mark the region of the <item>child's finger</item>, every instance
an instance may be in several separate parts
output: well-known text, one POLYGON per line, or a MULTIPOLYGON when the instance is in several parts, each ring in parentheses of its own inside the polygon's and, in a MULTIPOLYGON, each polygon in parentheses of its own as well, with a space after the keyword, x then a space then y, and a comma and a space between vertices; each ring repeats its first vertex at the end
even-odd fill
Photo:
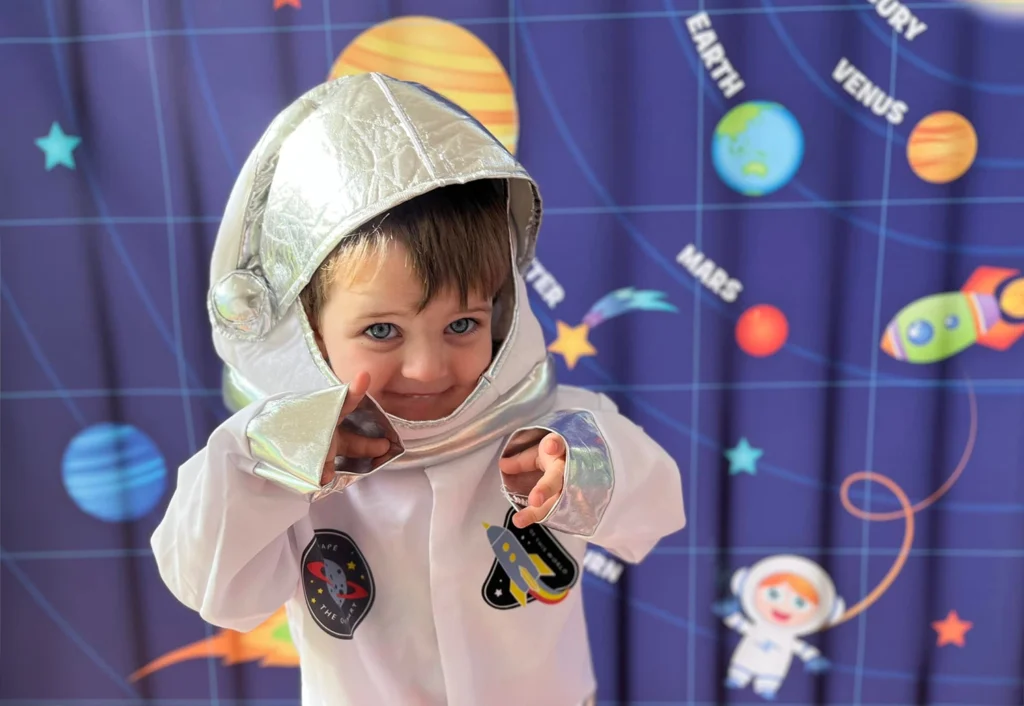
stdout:
POLYGON ((358 374, 349 384, 345 400, 339 417, 343 418, 352 413, 365 395, 370 385, 370 377, 368 373, 364 371, 358 374))
POLYGON ((511 475, 540 470, 540 466, 538 465, 539 451, 538 445, 533 445, 514 455, 499 459, 499 468, 503 473, 511 475))
POLYGON ((386 438, 377 438, 367 437, 345 429, 339 429, 340 442, 337 448, 337 455, 353 458, 376 458, 383 455, 389 451, 392 443, 386 438))
POLYGON ((565 447, 563 439, 559 434, 553 432, 546 435, 536 447, 539 451, 538 470, 546 470, 554 464, 560 462, 564 468, 565 447))
POLYGON ((519 528, 524 528, 534 523, 542 521, 547 515, 557 500, 557 496, 547 500, 544 504, 539 507, 530 506, 523 509, 513 515, 513 524, 519 528))
POLYGON ((564 461, 559 459, 550 462, 550 464, 529 494, 529 506, 534 507, 543 507, 550 501, 558 497, 562 490, 564 473, 564 461))

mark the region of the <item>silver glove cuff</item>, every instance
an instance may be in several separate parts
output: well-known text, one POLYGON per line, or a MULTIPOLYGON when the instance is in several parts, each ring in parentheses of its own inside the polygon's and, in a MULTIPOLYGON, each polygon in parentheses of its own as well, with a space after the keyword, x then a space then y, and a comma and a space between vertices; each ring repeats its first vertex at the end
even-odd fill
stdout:
POLYGON ((336 457, 334 478, 321 487, 320 482, 326 458, 348 391, 346 384, 307 394, 292 395, 270 401, 247 425, 246 432, 252 456, 257 462, 253 474, 307 497, 312 502, 332 492, 338 492, 357 480, 379 469, 404 452, 396 432, 379 406, 368 396, 364 397, 355 410, 342 421, 341 426, 368 437, 389 438, 392 447, 385 455, 374 459, 336 457))
MULTIPOLYGON (((585 410, 561 410, 542 417, 535 425, 518 430, 512 434, 502 450, 502 456, 514 454, 539 441, 547 433, 554 432, 561 436, 566 448, 564 480, 562 494, 542 522, 547 528, 586 538, 594 535, 610 502, 614 485, 614 475, 611 458, 604 439, 592 414, 585 410)), ((506 484, 503 473, 502 492, 517 511, 527 505, 528 496, 511 491, 506 484)))

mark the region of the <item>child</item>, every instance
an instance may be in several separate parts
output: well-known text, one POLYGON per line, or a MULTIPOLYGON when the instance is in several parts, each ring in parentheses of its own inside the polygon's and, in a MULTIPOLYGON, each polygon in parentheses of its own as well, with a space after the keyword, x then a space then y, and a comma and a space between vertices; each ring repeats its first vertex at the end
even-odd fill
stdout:
POLYGON ((465 113, 430 91, 372 73, 326 83, 303 96, 276 118, 249 158, 229 199, 213 254, 209 303, 216 350, 226 364, 229 397, 253 400, 213 432, 206 447, 181 467, 176 490, 152 542, 161 576, 176 597, 212 625, 250 631, 285 604, 301 663, 303 705, 575 706, 593 698, 595 688, 579 586, 582 558, 589 541, 635 563, 684 522, 679 470, 671 457, 601 395, 557 384, 538 323, 531 312, 522 274, 532 258, 541 214, 540 195, 527 173, 491 135, 465 113))

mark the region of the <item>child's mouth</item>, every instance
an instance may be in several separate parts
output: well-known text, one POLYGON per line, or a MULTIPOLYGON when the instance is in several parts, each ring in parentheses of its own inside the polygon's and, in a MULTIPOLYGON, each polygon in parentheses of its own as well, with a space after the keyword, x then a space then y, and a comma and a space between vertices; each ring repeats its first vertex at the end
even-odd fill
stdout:
POLYGON ((791 616, 787 613, 783 613, 776 610, 772 610, 772 616, 777 620, 781 622, 785 622, 789 620, 791 616))
POLYGON ((402 399, 411 400, 429 400, 437 398, 444 394, 445 390, 440 392, 424 393, 388 393, 394 396, 402 399))

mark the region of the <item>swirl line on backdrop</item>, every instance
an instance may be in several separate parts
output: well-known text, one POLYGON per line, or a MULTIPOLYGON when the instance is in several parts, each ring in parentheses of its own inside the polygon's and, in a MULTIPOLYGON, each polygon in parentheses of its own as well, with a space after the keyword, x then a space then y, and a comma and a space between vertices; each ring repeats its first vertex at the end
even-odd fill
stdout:
POLYGON ((927 497, 912 505, 907 495, 897 483, 888 477, 873 471, 859 471, 845 478, 840 488, 840 495, 843 506, 851 515, 868 522, 881 522, 904 518, 905 528, 899 552, 883 579, 863 598, 847 610, 835 621, 826 627, 832 628, 849 620, 868 609, 887 591, 902 570, 907 560, 913 543, 915 531, 914 515, 938 501, 953 487, 964 471, 972 455, 977 435, 977 403, 973 388, 968 380, 968 396, 970 408, 970 428, 966 443, 957 466, 942 485, 927 497), (876 512, 866 511, 854 505, 850 499, 850 487, 860 481, 877 482, 886 487, 899 501, 902 510, 889 512, 876 512))

